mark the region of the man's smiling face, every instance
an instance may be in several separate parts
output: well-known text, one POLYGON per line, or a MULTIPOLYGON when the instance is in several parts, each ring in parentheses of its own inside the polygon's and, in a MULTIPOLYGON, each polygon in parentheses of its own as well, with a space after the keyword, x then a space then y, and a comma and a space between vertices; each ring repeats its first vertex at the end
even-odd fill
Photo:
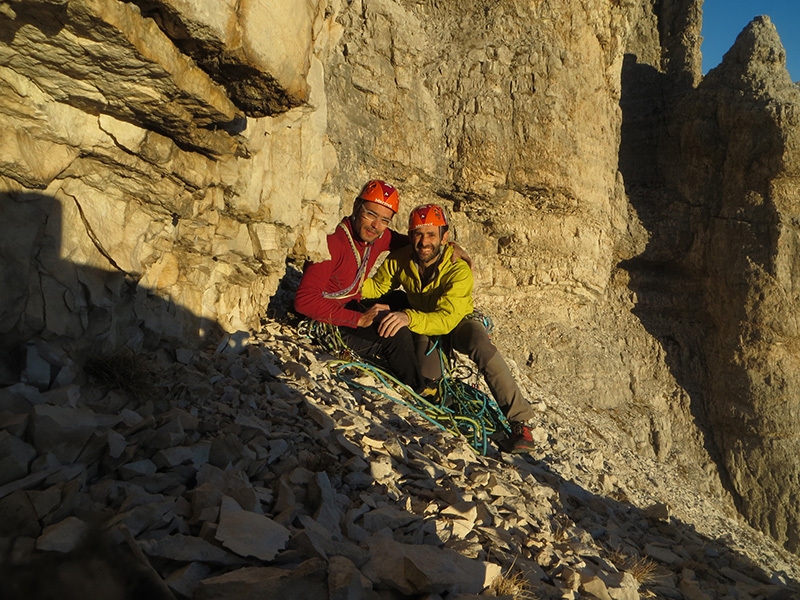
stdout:
POLYGON ((391 223, 394 214, 392 210, 387 207, 377 203, 366 201, 362 201, 360 206, 353 221, 353 229, 356 236, 359 240, 368 243, 373 243, 381 236, 391 223))
POLYGON ((442 244, 447 240, 448 232, 441 234, 441 227, 432 225, 422 225, 409 232, 409 236, 417 259, 420 264, 427 266, 436 261, 440 256, 442 244))

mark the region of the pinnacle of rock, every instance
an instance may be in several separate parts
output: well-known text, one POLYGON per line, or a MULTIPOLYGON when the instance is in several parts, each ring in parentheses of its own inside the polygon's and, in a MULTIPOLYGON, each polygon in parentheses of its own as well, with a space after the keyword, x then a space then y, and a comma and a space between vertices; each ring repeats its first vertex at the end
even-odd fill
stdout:
POLYGON ((726 85, 736 87, 747 85, 751 89, 756 90, 765 95, 774 94, 776 90, 793 85, 786 67, 786 53, 777 31, 768 16, 758 16, 739 35, 731 48, 725 55, 721 64, 710 72, 708 77, 711 81, 724 80, 726 85), (768 86, 772 88, 768 93, 763 89, 768 86))

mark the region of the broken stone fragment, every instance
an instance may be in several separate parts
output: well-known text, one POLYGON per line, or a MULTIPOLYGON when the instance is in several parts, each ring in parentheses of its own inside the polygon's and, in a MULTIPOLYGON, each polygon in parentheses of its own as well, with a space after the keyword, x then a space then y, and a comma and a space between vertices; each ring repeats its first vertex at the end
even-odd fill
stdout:
POLYGON ((119 477, 124 480, 128 480, 138 476, 155 474, 157 467, 150 459, 142 459, 140 460, 128 463, 118 468, 119 477))
POLYGON ((367 542, 370 550, 370 560, 362 569, 362 573, 370 579, 375 586, 387 586, 404 594, 421 594, 466 593, 479 594, 498 573, 496 564, 491 568, 485 563, 467 558, 456 552, 427 545, 400 544, 389 538, 374 534, 367 542))
POLYGON ((366 563, 369 558, 369 554, 367 549, 355 543, 349 539, 333 538, 330 533, 309 516, 301 515, 297 519, 304 528, 291 537, 288 547, 299 552, 304 556, 311 557, 316 556, 327 560, 334 556, 342 556, 347 558, 359 567, 366 563))
POLYGON ((147 503, 119 513, 109 521, 109 526, 120 525, 125 525, 133 536, 137 536, 147 529, 158 529, 162 527, 171 520, 170 512, 175 503, 175 499, 167 498, 160 502, 147 503))
POLYGON ((147 555, 181 562, 192 562, 199 561, 215 565, 232 565, 241 564, 242 559, 228 551, 201 538, 182 534, 173 534, 157 540, 138 542, 142 549, 147 555))
POLYGON ((36 537, 40 535, 41 529, 36 511, 27 494, 23 491, 15 491, 0 500, 0 514, 2 518, 0 522, 0 536, 14 536, 18 535, 36 537))
POLYGON ((206 578, 211 572, 211 568, 203 562, 193 562, 174 571, 164 580, 166 585, 173 591, 186 598, 191 598, 194 592, 202 580, 206 578))
POLYGON ((196 515, 207 510, 211 512, 216 511, 221 504, 223 495, 227 495, 233 498, 243 509, 259 513, 262 512, 258 495, 246 474, 240 470, 222 470, 210 464, 203 464, 197 472, 197 483, 192 495, 192 505, 196 515))
POLYGON ((654 520, 667 521, 670 519, 671 513, 669 505, 662 502, 661 503, 657 503, 647 507, 644 511, 645 516, 654 520))
POLYGON ((34 386, 38 389, 42 391, 49 389, 52 375, 52 366, 39 353, 38 349, 32 342, 26 345, 25 362, 21 376, 21 381, 34 386))
POLYGON ((316 473, 309 486, 309 508, 317 522, 335 536, 341 536, 340 524, 343 516, 343 512, 340 507, 336 492, 332 485, 328 475, 324 472, 316 473))
POLYGON ((243 510, 235 500, 228 496, 223 496, 220 512, 219 526, 215 536, 225 547, 242 556, 251 556, 267 561, 271 560, 284 548, 291 535, 289 530, 266 516, 243 510))
POLYGON ((206 442, 190 446, 179 446, 169 447, 158 451, 153 457, 154 464, 160 469, 177 467, 182 464, 190 464, 197 468, 208 462, 210 453, 211 444, 206 442))
POLYGON ((670 549, 653 543, 648 543, 645 547, 645 554, 664 564, 673 565, 680 563, 682 560, 677 554, 670 549))
POLYGON ((329 596, 330 600, 353 600, 363 598, 365 594, 372 591, 372 585, 368 579, 364 578, 354 563, 344 556, 333 556, 329 559, 328 566, 328 580, 329 596))
POLYGON ((117 432, 112 430, 107 432, 107 439, 108 449, 110 457, 116 459, 121 457, 127 447, 127 441, 124 436, 117 432))
POLYGON ((28 475, 29 466, 37 454, 36 450, 31 446, 20 439, 11 435, 5 430, 0 430, 0 486, 24 477, 28 475))
POLYGON ((379 454, 370 461, 370 473, 376 481, 381 482, 389 478, 393 475, 393 468, 390 456, 385 454, 379 454))
POLYGON ((9 434, 18 438, 23 438, 28 426, 29 420, 29 415, 25 412, 15 414, 11 412, 0 409, 0 428, 9 434))
POLYGON ((197 588, 194 600, 229 600, 233 598, 240 600, 263 600, 268 597, 283 600, 323 599, 328 597, 328 568, 324 559, 312 558, 302 563, 292 570, 273 567, 248 567, 203 580, 197 588))
POLYGON ((212 443, 209 455, 209 462, 216 467, 223 469, 232 465, 238 465, 243 457, 253 459, 257 458, 251 449, 246 448, 237 435, 231 433, 215 438, 212 443))
POLYGON ((92 435, 97 431, 98 423, 97 415, 91 411, 84 409, 45 405, 37 405, 34 409, 34 413, 32 425, 34 446, 39 453, 50 452, 63 463, 69 464, 75 461, 92 435))
POLYGON ((49 526, 44 529, 41 535, 37 540, 36 545, 37 550, 46 551, 52 551, 64 553, 74 551, 84 539, 89 530, 89 525, 76 517, 71 516, 58 523, 49 526))
POLYGON ((471 524, 475 523, 478 513, 477 505, 475 502, 463 501, 449 505, 443 509, 440 513, 443 516, 463 520, 471 524))
POLYGON ((390 506, 384 506, 368 512, 363 517, 363 528, 370 532, 377 532, 386 529, 393 531, 415 522, 421 521, 421 516, 390 506))
POLYGON ((41 491, 29 491, 28 496, 35 509, 39 519, 43 519, 53 511, 61 503, 61 488, 58 484, 41 491))

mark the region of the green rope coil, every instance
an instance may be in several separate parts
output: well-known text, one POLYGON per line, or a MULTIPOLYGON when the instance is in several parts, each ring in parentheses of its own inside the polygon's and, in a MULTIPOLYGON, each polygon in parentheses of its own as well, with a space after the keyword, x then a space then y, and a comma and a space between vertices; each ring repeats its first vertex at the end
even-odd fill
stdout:
POLYGON ((353 389, 360 389, 403 405, 435 426, 456 436, 464 436, 473 450, 480 455, 486 455, 489 449, 489 441, 494 434, 501 432, 507 437, 510 433, 510 427, 496 402, 491 397, 460 379, 454 378, 448 373, 441 378, 439 388, 439 401, 434 403, 418 394, 390 374, 376 366, 360 361, 336 360, 328 362, 328 367, 335 377, 353 389), (370 375, 378 385, 369 385, 355 380, 361 374, 370 375))
POLYGON ((435 403, 420 395, 385 370, 373 364, 365 362, 348 347, 336 326, 311 320, 303 320, 298 327, 298 332, 341 359, 328 361, 328 368, 336 378, 352 388, 361 390, 406 406, 415 413, 435 426, 456 436, 465 436, 473 450, 480 455, 487 455, 490 438, 498 432, 508 436, 512 430, 495 399, 464 381, 475 373, 464 365, 451 367, 444 352, 437 345, 443 376, 439 381, 437 399, 435 403), (368 385, 355 380, 361 375, 369 375, 377 385, 368 385))

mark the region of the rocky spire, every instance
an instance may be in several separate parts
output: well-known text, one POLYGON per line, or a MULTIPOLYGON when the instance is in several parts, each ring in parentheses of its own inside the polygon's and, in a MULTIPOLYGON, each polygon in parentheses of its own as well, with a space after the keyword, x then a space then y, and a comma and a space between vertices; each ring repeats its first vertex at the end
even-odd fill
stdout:
POLYGON ((792 85, 791 78, 786 68, 786 52, 775 27, 768 16, 758 16, 750 22, 738 36, 730 50, 725 54, 721 63, 706 75, 703 85, 710 86, 723 85, 730 88, 751 91, 762 97, 776 97, 786 88, 792 85))

